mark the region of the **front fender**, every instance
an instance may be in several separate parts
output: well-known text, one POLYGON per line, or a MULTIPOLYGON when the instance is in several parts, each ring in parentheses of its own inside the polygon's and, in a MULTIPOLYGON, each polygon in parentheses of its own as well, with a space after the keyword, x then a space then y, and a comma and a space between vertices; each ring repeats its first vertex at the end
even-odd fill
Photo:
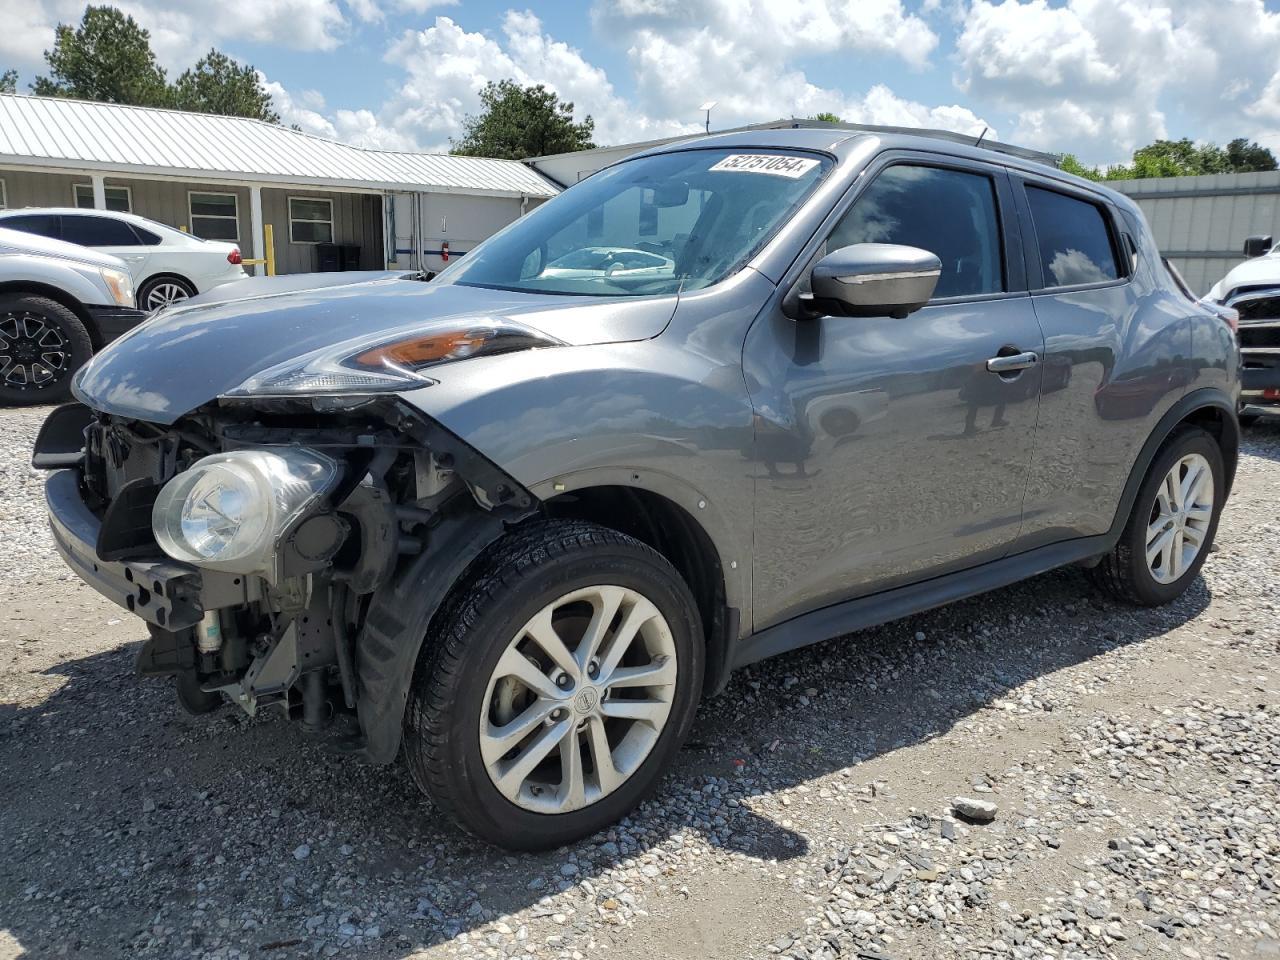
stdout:
POLYGON ((668 347, 658 340, 530 351, 454 365, 444 371, 440 383, 408 394, 404 398, 463 440, 541 499, 593 485, 629 486, 657 493, 683 507, 704 529, 717 550, 726 576, 726 601, 745 612, 749 609, 754 480, 750 459, 753 431, 752 410, 739 365, 715 362, 695 352, 668 347))

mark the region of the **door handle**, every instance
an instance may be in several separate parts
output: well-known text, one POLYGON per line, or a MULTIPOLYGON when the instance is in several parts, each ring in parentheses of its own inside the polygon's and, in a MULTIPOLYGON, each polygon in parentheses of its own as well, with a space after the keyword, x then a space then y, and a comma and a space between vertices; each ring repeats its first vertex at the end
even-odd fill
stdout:
POLYGON ((987 360, 986 365, 987 370, 994 373, 1001 374, 1018 371, 1035 366, 1040 361, 1037 353, 1030 351, 1009 355, 1002 355, 987 360))

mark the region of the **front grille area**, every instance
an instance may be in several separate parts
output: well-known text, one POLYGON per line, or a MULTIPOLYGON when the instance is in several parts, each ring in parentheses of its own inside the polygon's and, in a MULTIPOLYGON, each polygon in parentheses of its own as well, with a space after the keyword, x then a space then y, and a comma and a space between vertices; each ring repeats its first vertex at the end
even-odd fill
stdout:
POLYGON ((1238 330, 1239 344, 1242 349, 1257 348, 1280 348, 1280 319, 1270 323, 1248 324, 1241 322, 1238 330))

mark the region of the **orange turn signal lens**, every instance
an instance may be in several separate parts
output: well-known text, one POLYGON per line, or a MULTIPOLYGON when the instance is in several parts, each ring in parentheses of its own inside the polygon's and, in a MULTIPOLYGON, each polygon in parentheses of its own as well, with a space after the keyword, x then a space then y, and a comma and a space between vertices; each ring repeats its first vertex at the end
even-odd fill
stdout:
POLYGON ((488 330, 470 330, 427 335, 381 345, 361 353, 352 358, 355 365, 370 368, 379 368, 390 366, 413 368, 448 359, 462 359, 472 355, 483 347, 491 335, 488 330))

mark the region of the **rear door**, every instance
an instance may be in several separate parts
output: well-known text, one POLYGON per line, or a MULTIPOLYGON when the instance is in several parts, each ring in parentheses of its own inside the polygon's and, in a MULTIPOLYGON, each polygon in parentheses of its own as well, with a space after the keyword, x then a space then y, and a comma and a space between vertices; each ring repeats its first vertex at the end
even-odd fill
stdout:
POLYGON ((1022 548, 1106 532, 1112 524, 1123 486, 1141 445, 1177 393, 1191 345, 1183 307, 1173 311, 1149 274, 1159 263, 1140 268, 1140 252, 1123 219, 1104 196, 1073 185, 1014 174, 1012 178, 1026 242, 1028 277, 1036 313, 1045 335, 1039 426, 1034 457, 1028 476, 1022 548))
POLYGON ((62 239, 116 256, 125 261, 137 287, 148 275, 148 267, 153 247, 146 244, 126 221, 89 214, 62 214, 62 239))

